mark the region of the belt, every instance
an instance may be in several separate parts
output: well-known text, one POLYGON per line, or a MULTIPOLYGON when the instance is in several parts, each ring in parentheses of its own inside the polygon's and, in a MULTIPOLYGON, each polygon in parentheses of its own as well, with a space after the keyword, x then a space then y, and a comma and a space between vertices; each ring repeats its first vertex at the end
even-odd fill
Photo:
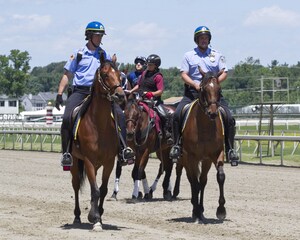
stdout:
POLYGON ((73 86, 74 89, 84 90, 89 91, 91 90, 91 86, 73 86))

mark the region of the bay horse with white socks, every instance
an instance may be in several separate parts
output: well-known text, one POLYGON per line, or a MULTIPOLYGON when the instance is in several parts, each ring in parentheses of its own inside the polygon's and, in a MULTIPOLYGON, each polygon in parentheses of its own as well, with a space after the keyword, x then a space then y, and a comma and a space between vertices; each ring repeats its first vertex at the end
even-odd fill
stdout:
POLYGON ((218 79, 219 74, 215 76, 213 73, 209 72, 205 74, 200 70, 204 76, 201 83, 198 98, 191 104, 186 122, 184 124, 182 134, 182 156, 178 163, 184 167, 191 187, 191 202, 193 206, 192 216, 195 221, 204 221, 205 219, 203 214, 204 210, 204 192, 207 181, 207 175, 213 163, 217 171, 217 180, 219 187, 219 205, 216 212, 217 218, 221 220, 225 219, 226 215, 224 192, 225 173, 223 168, 224 162, 224 134, 222 121, 220 113, 218 109, 221 95, 221 88, 218 79))
MULTIPOLYGON (((152 100, 147 100, 142 98, 138 99, 134 97, 130 96, 126 105, 124 113, 125 113, 126 124, 127 144, 135 151, 136 155, 135 163, 132 172, 132 177, 134 181, 134 187, 132 195, 132 199, 138 199, 142 197, 142 193, 140 190, 140 183, 143 183, 144 193, 144 199, 152 199, 152 195, 156 188, 159 178, 165 172, 165 176, 162 184, 163 188, 163 198, 170 201, 172 196, 171 191, 172 187, 170 181, 173 163, 169 158, 169 154, 171 146, 167 144, 167 141, 164 134, 160 133, 157 127, 160 123, 156 121, 156 113, 153 108, 154 104, 152 100), (156 178, 151 186, 149 187, 146 175, 145 168, 146 168, 150 153, 156 153, 157 157, 160 161, 159 171, 156 178)), ((174 112, 174 108, 168 106, 164 106, 170 115, 174 112)))
POLYGON ((120 103, 125 100, 125 95, 120 84, 120 73, 116 68, 113 62, 105 60, 103 54, 100 54, 100 61, 101 65, 96 72, 94 81, 91 89, 90 102, 85 113, 82 116, 77 127, 77 134, 73 135, 75 139, 72 143, 71 153, 73 157, 73 166, 71 167, 72 179, 72 183, 75 195, 75 207, 74 212, 75 216, 74 223, 81 223, 80 216, 79 198, 78 193, 86 175, 87 175, 90 184, 91 194, 91 208, 88 215, 89 222, 93 223, 93 230, 102 230, 102 221, 101 217, 104 211, 103 206, 104 200, 107 194, 107 187, 110 175, 113 169, 116 155, 118 154, 118 135, 116 127, 117 126, 111 115, 113 102, 120 103), (102 181, 100 189, 96 181, 97 172, 102 166, 102 181))

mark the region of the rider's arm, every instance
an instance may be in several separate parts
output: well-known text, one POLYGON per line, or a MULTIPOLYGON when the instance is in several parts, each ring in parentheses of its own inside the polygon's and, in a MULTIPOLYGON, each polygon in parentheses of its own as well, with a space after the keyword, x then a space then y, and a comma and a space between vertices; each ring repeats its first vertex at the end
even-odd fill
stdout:
POLYGON ((72 77, 72 73, 66 70, 65 70, 63 75, 60 81, 58 89, 58 94, 61 95, 62 95, 67 86, 69 82, 69 79, 73 78, 72 77))
POLYGON ((218 78, 218 82, 221 83, 226 80, 227 76, 227 72, 223 71, 222 73, 218 78))
POLYGON ((186 84, 193 87, 197 90, 200 90, 200 85, 192 80, 186 72, 182 71, 181 73, 181 77, 185 84, 186 84))

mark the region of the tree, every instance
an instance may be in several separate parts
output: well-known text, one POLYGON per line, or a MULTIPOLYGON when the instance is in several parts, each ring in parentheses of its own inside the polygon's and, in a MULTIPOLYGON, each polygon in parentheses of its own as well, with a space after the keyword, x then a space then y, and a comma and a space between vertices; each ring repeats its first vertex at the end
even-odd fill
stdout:
POLYGON ((0 75, 1 93, 13 97, 19 98, 24 94, 29 77, 28 73, 30 69, 29 62, 31 58, 27 51, 23 52, 15 49, 10 51, 10 55, 6 56, 4 55, 0 55, 0 75))

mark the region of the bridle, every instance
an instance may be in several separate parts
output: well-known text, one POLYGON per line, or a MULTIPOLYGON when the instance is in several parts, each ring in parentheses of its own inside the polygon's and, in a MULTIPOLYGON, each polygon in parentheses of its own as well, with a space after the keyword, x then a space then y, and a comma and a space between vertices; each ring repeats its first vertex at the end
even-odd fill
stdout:
POLYGON ((105 72, 100 71, 108 64, 114 69, 114 67, 112 63, 108 61, 105 61, 97 70, 97 79, 104 91, 104 93, 100 95, 102 96, 110 101, 114 101, 118 98, 115 95, 116 89, 120 87, 122 88, 120 83, 118 84, 116 84, 111 87, 106 83, 109 77, 109 75, 105 72))
POLYGON ((148 123, 147 128, 142 131, 141 134, 141 138, 145 138, 144 139, 142 143, 138 143, 138 138, 137 140, 136 132, 139 122, 140 118, 141 120, 140 112, 141 110, 137 103, 133 102, 130 104, 135 105, 137 105, 137 111, 140 111, 136 114, 140 115, 137 118, 137 119, 132 118, 126 119, 126 126, 128 122, 132 122, 132 123, 134 127, 132 132, 131 133, 133 136, 134 144, 139 147, 143 145, 147 142, 149 135, 150 132, 153 126, 153 122, 149 116, 148 117, 148 123))
POLYGON ((208 114, 208 108, 212 105, 216 105, 216 107, 217 109, 220 105, 220 88, 219 91, 217 94, 218 95, 216 99, 212 100, 207 100, 206 91, 207 93, 206 89, 209 84, 216 84, 217 78, 214 76, 211 77, 202 81, 200 85, 199 96, 199 103, 206 114, 208 114))

